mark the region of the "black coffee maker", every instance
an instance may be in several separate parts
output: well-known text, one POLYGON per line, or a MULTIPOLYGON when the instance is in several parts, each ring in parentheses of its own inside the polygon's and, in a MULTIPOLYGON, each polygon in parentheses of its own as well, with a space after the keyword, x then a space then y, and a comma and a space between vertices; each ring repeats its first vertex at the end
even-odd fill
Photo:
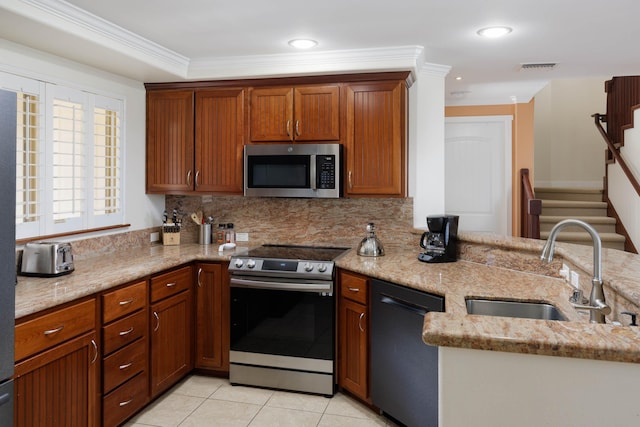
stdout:
POLYGON ((427 216, 427 224, 429 231, 422 234, 420 245, 426 251, 418 255, 418 259, 423 262, 434 263, 453 262, 457 260, 457 233, 459 216, 453 215, 435 215, 431 216, 427 216))

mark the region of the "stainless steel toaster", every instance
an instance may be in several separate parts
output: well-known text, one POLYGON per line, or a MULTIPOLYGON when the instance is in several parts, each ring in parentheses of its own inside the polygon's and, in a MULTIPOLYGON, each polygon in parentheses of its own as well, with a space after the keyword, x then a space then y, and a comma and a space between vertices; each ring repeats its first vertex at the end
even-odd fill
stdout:
POLYGON ((23 252, 20 273, 27 276, 37 276, 46 277, 57 276, 70 273, 74 270, 74 264, 71 244, 63 242, 30 242, 25 245, 23 252))

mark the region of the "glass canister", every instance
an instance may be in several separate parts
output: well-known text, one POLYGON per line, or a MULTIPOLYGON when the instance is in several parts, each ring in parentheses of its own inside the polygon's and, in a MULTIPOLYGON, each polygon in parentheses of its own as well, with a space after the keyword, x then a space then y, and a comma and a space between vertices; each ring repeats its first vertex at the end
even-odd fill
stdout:
POLYGON ((215 239, 217 244, 222 244, 226 242, 226 225, 224 224, 218 224, 218 227, 216 231, 216 239, 215 239))

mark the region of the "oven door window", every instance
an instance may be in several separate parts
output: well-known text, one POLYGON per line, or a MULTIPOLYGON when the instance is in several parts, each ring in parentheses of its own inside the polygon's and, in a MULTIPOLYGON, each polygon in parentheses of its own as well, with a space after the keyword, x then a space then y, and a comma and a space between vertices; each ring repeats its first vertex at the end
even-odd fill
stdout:
POLYGON ((324 296, 318 293, 238 288, 231 288, 231 350, 237 351, 329 360, 333 360, 334 346, 334 297, 324 296))
POLYGON ((303 189, 311 187, 310 176, 310 155, 265 156, 259 155, 252 155, 247 158, 248 176, 247 188, 288 188, 303 189))

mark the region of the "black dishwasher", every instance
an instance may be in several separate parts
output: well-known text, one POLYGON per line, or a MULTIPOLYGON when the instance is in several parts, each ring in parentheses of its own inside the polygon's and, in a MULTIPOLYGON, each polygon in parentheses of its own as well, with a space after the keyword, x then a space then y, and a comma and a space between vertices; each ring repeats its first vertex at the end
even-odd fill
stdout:
POLYGON ((422 339, 423 322, 425 313, 431 311, 444 311, 444 297, 434 295, 379 280, 372 279, 371 316, 371 395, 372 403, 389 416, 409 427, 438 426, 438 347, 425 345, 422 339))

